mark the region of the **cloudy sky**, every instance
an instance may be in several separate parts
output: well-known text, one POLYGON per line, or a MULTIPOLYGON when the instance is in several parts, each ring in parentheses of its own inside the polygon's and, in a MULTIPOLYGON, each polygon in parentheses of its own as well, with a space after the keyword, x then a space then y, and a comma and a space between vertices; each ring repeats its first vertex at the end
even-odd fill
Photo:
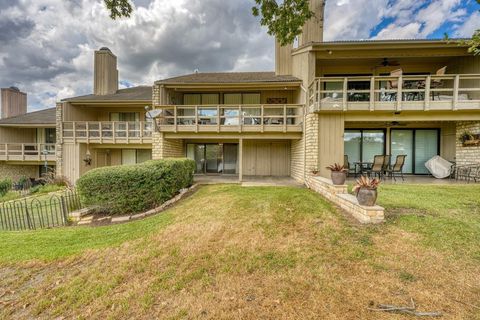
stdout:
MULTIPOLYGON (((252 0, 134 0, 135 14, 129 19, 111 21, 102 0, 0 0, 0 87, 16 86, 29 93, 29 111, 55 106, 56 101, 62 98, 92 93, 93 50, 107 45, 118 57, 121 87, 144 84, 152 84, 154 80, 191 72, 197 69, 201 71, 257 71, 272 70, 274 63, 273 40, 251 15, 252 0)), ((454 37, 469 37, 475 29, 480 28, 480 6, 473 0, 328 0, 326 8, 325 40, 411 38, 442 38, 445 32, 454 37)))

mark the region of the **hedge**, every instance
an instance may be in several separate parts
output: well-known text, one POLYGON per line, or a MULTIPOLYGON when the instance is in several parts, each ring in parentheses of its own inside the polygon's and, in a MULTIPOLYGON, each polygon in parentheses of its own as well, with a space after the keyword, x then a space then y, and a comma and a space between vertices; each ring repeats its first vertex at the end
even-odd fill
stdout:
POLYGON ((195 168, 195 161, 186 159, 168 159, 166 160, 153 160, 140 164, 97 168, 88 172, 77 181, 77 189, 81 198, 85 205, 98 207, 103 212, 109 214, 124 214, 141 212, 156 207, 174 196, 180 189, 188 187, 193 184, 193 175, 195 168))
POLYGON ((4 196, 6 194, 11 190, 12 186, 12 181, 9 179, 3 179, 5 180, 0 180, 0 197, 4 196))

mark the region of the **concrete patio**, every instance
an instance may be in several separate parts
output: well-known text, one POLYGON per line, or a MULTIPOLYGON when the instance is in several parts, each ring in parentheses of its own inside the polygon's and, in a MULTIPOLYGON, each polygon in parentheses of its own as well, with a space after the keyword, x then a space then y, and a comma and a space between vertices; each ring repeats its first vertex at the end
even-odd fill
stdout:
POLYGON ((246 187, 253 186, 283 186, 304 187, 303 184, 290 177, 272 177, 250 176, 244 176, 242 182, 239 181, 237 175, 195 175, 194 178, 195 183, 202 184, 239 184, 246 187))

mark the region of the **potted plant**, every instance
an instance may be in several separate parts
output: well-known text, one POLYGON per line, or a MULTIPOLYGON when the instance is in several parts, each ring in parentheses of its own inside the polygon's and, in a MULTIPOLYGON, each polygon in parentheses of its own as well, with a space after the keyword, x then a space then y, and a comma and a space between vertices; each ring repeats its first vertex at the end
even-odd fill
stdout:
POLYGON ((317 168, 313 168, 311 171, 313 175, 316 175, 314 176, 318 175, 319 171, 317 168))
POLYGON ((354 186, 353 191, 356 195, 356 197, 360 205, 365 206, 374 206, 376 202, 377 198, 377 189, 380 182, 377 178, 371 179, 365 176, 361 176, 356 182, 356 185, 354 186))
POLYGON ((334 185, 343 185, 345 182, 347 175, 348 170, 342 165, 336 163, 325 168, 329 169, 331 172, 331 179, 334 185))
POLYGON ((462 142, 462 144, 466 144, 469 141, 474 140, 474 137, 472 133, 467 131, 466 131, 462 133, 459 138, 460 142, 462 142))

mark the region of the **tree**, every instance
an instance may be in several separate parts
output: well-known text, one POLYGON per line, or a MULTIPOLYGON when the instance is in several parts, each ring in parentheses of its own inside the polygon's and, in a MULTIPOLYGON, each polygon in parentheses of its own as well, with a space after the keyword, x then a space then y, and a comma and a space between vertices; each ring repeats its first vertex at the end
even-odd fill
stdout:
POLYGON ((130 17, 131 13, 133 12, 133 8, 129 0, 104 0, 104 2, 107 8, 110 12, 110 17, 114 20, 118 18, 125 17, 130 17))

